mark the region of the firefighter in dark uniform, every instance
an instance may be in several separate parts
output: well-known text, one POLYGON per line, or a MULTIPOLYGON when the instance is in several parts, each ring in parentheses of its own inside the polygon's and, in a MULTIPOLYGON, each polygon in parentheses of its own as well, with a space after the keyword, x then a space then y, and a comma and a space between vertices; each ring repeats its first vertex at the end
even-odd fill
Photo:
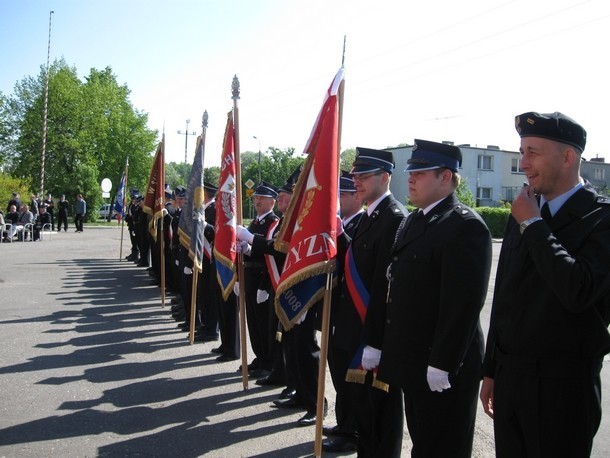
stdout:
POLYGON ((175 187, 174 194, 174 214, 171 223, 171 271, 172 281, 178 295, 177 298, 172 299, 172 316, 176 321, 181 322, 186 321, 186 313, 183 295, 183 265, 181 264, 182 258, 182 247, 180 243, 179 230, 179 224, 183 206, 184 206, 186 189, 182 186, 175 187))
POLYGON ((285 253, 275 250, 275 240, 280 229, 283 217, 288 207, 300 170, 300 166, 287 180, 285 184, 278 189, 277 204, 278 211, 282 216, 270 225, 268 232, 264 235, 255 235, 250 233, 245 228, 238 226, 237 231, 238 243, 251 245, 245 251, 255 256, 262 254, 264 256, 270 281, 267 290, 269 297, 268 301, 269 307, 269 325, 267 333, 271 355, 272 365, 270 374, 257 380, 256 385, 286 385, 286 368, 283 344, 283 332, 276 313, 274 309, 275 293, 286 257, 285 253))
POLYGON ((65 195, 62 194, 58 203, 58 217, 57 232, 61 232, 61 226, 64 225, 64 231, 67 232, 68 228, 68 214, 70 206, 68 201, 65 199, 65 195))
POLYGON ((149 267, 150 244, 149 223, 151 216, 144 212, 144 197, 140 195, 137 199, 139 209, 139 213, 137 229, 137 235, 140 254, 140 258, 137 264, 138 267, 149 267))
MULTIPOLYGON (((255 356, 254 360, 249 364, 248 369, 252 377, 257 378, 268 376, 272 368, 269 344, 268 326, 269 320, 269 290, 270 280, 263 253, 252 253, 243 255, 244 263, 246 316, 251 345, 255 356)), ((249 233, 266 237, 271 224, 275 223, 279 218, 273 211, 277 196, 278 190, 275 186, 263 181, 256 187, 253 198, 256 215, 247 229, 249 233)))
MULTIPOLYGON (((410 200, 418 209, 405 220, 393 240, 386 292, 381 303, 371 303, 366 317, 365 344, 381 353, 377 379, 402 390, 408 428, 413 443, 412 456, 426 458, 471 457, 483 352, 483 336, 478 316, 485 302, 491 266, 491 236, 486 225, 478 214, 457 200, 455 193, 460 181, 458 172, 462 159, 461 150, 456 146, 416 139, 407 167, 410 200)), ((400 457, 400 451, 383 456, 400 457)))
POLYGON ((139 261, 139 248, 137 236, 136 221, 136 217, 139 210, 137 203, 137 197, 140 195, 137 189, 133 188, 130 192, 131 200, 124 220, 127 222, 131 245, 131 253, 126 258, 125 260, 137 262, 139 261))
POLYGON ((403 432, 403 416, 400 390, 380 384, 374 379, 374 373, 361 366, 361 355, 364 350, 363 341, 364 321, 367 305, 380 303, 385 297, 387 286, 385 275, 390 251, 395 233, 406 212, 403 206, 394 198, 389 189, 391 175, 394 169, 394 160, 391 152, 358 147, 356 157, 351 171, 358 194, 367 207, 367 211, 361 218, 351 243, 345 263, 346 267, 341 298, 335 310, 334 333, 335 344, 345 351, 352 359, 347 375, 348 381, 353 382, 350 388, 353 403, 356 409, 356 419, 358 435, 358 455, 362 457, 394 456, 396 450, 400 451, 403 432))
POLYGON ((197 312, 200 317, 202 327, 200 332, 195 337, 195 341, 206 342, 215 341, 219 340, 219 305, 217 300, 218 296, 214 289, 218 287, 218 283, 214 272, 212 277, 211 260, 212 245, 214 240, 214 228, 216 217, 216 211, 215 198, 217 191, 217 187, 211 183, 206 181, 204 184, 204 202, 203 202, 206 225, 204 231, 204 246, 202 264, 202 270, 199 276, 197 290, 197 312))
MULTIPOLYGON (((323 451, 338 453, 355 450, 357 442, 354 405, 350 393, 350 384, 345 380, 347 371, 351 362, 353 355, 346 352, 334 337, 335 322, 337 314, 335 310, 340 296, 340 288, 335 288, 333 295, 333 307, 331 307, 331 313, 328 360, 329 367, 336 394, 335 406, 336 426, 324 428, 324 433, 330 437, 322 441, 323 451)), ((352 175, 346 171, 342 171, 340 179, 339 194, 340 209, 343 229, 349 241, 353 237, 361 217, 364 213, 362 202, 356 190, 352 175)))
POLYGON ((589 183, 580 177, 580 161, 586 142, 586 131, 576 121, 558 112, 548 114, 529 112, 516 116, 515 125, 520 136, 521 168, 529 182, 513 202, 499 259, 484 366, 484 379, 480 396, 485 410, 494 420, 496 454, 498 458, 521 456, 552 457, 588 457, 601 419, 601 388, 600 373, 604 356, 610 349, 608 326, 610 319, 610 202, 606 196, 600 196, 589 183))

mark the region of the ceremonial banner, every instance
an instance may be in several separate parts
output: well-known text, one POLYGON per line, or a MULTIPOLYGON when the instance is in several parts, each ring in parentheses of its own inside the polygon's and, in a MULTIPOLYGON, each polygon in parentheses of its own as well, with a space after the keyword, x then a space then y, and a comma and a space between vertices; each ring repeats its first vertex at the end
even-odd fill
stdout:
POLYGON ((289 330, 311 306, 323 296, 328 273, 334 272, 337 249, 336 238, 338 187, 338 146, 339 108, 338 91, 344 75, 343 67, 338 72, 328 90, 324 102, 304 151, 308 155, 299 178, 275 244, 277 250, 287 253, 285 264, 276 293, 275 306, 276 312, 285 329, 289 330))
POLYGON ((145 195, 143 207, 143 211, 152 217, 149 223, 149 231, 155 241, 157 240, 157 220, 162 218, 167 212, 164 206, 165 179, 164 168, 164 136, 158 147, 152 167, 145 195))
POLYGON ((204 146, 205 148, 203 136, 199 136, 197 140, 197 144, 195 156, 188 182, 186 201, 181 214, 179 225, 179 232, 180 242, 189 252, 189 256, 193 261, 194 266, 198 271, 202 271, 202 262, 203 256, 205 219, 204 210, 203 164, 204 146))
POLYGON ((122 218, 124 217, 125 201, 125 180, 126 176, 125 172, 123 172, 120 183, 118 191, 116 197, 114 208, 118 214, 120 214, 122 218))
POLYGON ((224 299, 227 300, 231 292, 236 279, 236 269, 235 265, 237 257, 236 246, 236 171, 235 158, 233 113, 229 111, 223 146, 219 184, 216 200, 216 211, 214 253, 218 279, 224 299))

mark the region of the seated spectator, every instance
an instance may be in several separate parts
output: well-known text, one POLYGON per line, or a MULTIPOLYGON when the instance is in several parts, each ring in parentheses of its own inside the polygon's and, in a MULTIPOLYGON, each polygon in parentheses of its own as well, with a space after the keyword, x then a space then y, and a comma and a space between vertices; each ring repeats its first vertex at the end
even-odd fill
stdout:
POLYGON ((5 216, 5 222, 11 224, 10 232, 7 236, 7 240, 11 241, 17 231, 17 225, 19 221, 20 214, 17 210, 15 205, 11 205, 8 212, 5 216))
POLYGON ((39 212, 35 222, 34 229, 34 240, 36 241, 40 239, 40 234, 45 224, 49 224, 49 229, 51 229, 52 222, 51 220, 51 216, 46 210, 46 204, 39 204, 39 212))
POLYGON ((17 231, 20 231, 22 235, 21 239, 24 241, 27 240, 27 234, 24 230, 25 224, 34 224, 34 217, 27 204, 21 205, 19 220, 17 224, 17 231))

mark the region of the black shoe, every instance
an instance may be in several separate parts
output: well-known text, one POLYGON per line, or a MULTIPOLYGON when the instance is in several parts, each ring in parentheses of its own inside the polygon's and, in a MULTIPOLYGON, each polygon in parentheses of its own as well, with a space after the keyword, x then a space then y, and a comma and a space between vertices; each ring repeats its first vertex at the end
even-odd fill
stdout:
POLYGON ((344 437, 335 437, 331 438, 327 438, 322 441, 322 447, 324 451, 329 452, 338 453, 350 451, 356 451, 357 447, 353 442, 344 437))
POLYGON ((315 424, 317 420, 315 409, 314 411, 309 411, 301 418, 297 421, 297 426, 302 427, 311 426, 315 425, 315 424))
MULTIPOLYGON (((247 367, 249 373, 259 368, 259 364, 257 359, 255 358, 247 367)), ((242 371, 242 367, 240 366, 237 371, 237 372, 241 372, 242 371)))
POLYGON ((341 436, 342 434, 338 425, 336 425, 332 427, 326 426, 323 427, 323 435, 328 436, 341 436))
POLYGON ((281 399, 288 399, 293 398, 296 394, 296 390, 290 387, 286 387, 288 388, 283 389, 280 394, 279 397, 281 399))
POLYGON ((261 386, 280 386, 285 385, 283 384, 281 379, 272 372, 268 375, 268 376, 260 378, 256 380, 255 384, 261 386))
POLYGON ((148 262, 139 261, 137 264, 138 267, 147 267, 149 266, 148 262))
POLYGON ((234 361, 240 359, 240 357, 238 356, 220 355, 215 360, 215 361, 220 362, 225 362, 234 361))
POLYGON ((221 354, 223 353, 223 348, 221 344, 220 346, 212 349, 211 351, 212 353, 221 354))
POLYGON ((260 379, 258 378, 264 378, 270 375, 271 372, 268 370, 260 368, 261 369, 257 369, 250 371, 249 372, 249 376, 252 378, 260 379))
MULTIPOLYGON (((316 413, 316 409, 312 410, 309 410, 302 418, 297 421, 297 426, 302 427, 315 425, 317 418, 316 413)), ((324 402, 323 417, 326 417, 327 413, 328 407, 326 400, 324 402)))
MULTIPOLYGON (((304 407, 301 402, 297 399, 296 400, 296 395, 292 397, 287 399, 278 400, 274 400, 273 402, 273 406, 279 408, 295 409, 304 407)), ((315 415, 315 410, 314 412, 314 417, 315 415)))
POLYGON ((212 342, 217 341, 219 340, 219 336, 204 335, 203 338, 203 342, 212 342))

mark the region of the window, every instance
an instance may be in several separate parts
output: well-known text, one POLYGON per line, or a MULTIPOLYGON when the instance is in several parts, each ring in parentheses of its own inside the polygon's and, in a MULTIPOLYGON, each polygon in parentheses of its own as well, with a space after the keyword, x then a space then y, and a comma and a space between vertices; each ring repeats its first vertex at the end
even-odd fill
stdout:
POLYGON ((511 172, 514 173, 524 173, 520 168, 520 160, 516 158, 513 158, 511 161, 511 172))
POLYGON ((594 180, 599 181, 605 181, 605 170, 602 168, 597 168, 595 169, 594 170, 594 180))
POLYGON ((482 187, 478 187, 477 190, 477 198, 480 199, 491 199, 492 197, 492 188, 482 187))
POLYGON ((478 169, 481 170, 492 170, 493 168, 493 157, 491 156, 483 155, 479 155, 478 158, 478 169))

